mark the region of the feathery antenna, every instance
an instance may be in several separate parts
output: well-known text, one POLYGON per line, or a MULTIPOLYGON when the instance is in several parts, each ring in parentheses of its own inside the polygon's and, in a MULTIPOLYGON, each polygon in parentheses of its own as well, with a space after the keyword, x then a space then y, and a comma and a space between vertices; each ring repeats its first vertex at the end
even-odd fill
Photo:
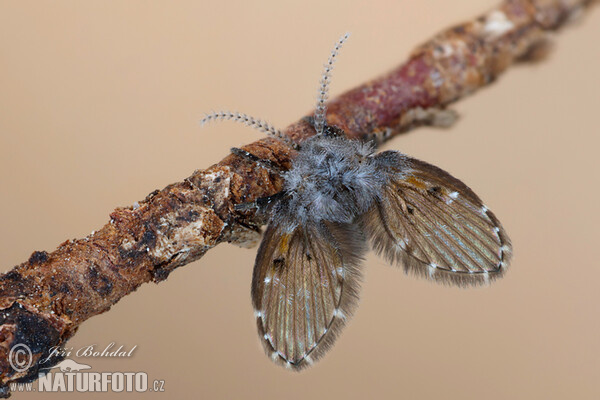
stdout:
POLYGON ((341 48, 350 35, 349 33, 345 33, 336 43, 324 68, 320 81, 317 99, 317 103, 314 115, 314 124, 317 134, 321 136, 325 123, 326 109, 326 105, 325 103, 327 99, 332 70, 338 54, 341 48))
POLYGON ((295 143, 286 135, 280 130, 265 121, 258 119, 243 113, 227 111, 218 111, 207 114, 206 113, 204 118, 200 121, 200 125, 202 126, 209 122, 220 120, 230 120, 241 123, 281 140, 291 147, 297 150, 298 145, 295 143))

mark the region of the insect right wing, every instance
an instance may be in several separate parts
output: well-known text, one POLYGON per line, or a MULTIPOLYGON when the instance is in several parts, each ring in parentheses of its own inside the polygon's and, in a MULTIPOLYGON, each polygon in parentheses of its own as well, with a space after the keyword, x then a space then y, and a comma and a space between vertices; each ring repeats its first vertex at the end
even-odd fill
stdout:
POLYGON ((383 254, 392 262, 401 262, 406 271, 434 280, 463 286, 484 283, 502 276, 508 265, 512 250, 509 239, 497 218, 468 186, 441 169, 422 161, 388 150, 375 156, 383 173, 388 174, 389 179, 371 210, 362 216, 362 223, 376 251, 383 254))
POLYGON ((362 232, 356 225, 324 223, 308 226, 298 226, 289 232, 272 221, 267 228, 257 255, 252 284, 252 297, 259 334, 267 354, 277 363, 298 370, 317 360, 332 344, 345 321, 352 313, 357 298, 360 275, 357 267, 366 249, 366 240, 362 232))

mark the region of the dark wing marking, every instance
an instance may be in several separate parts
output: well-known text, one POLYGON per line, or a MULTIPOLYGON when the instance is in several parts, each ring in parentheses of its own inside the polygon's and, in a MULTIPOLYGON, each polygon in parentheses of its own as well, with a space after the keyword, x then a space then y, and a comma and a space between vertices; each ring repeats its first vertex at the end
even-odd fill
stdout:
POLYGON ((360 276, 358 266, 366 249, 366 240, 358 226, 324 223, 318 226, 303 227, 299 226, 287 233, 282 227, 271 224, 267 228, 257 255, 252 284, 252 298, 260 338, 268 355, 279 364, 299 370, 320 358, 333 343, 346 318, 350 317, 357 299, 360 276))
POLYGON ((389 183, 384 189, 381 197, 370 211, 362 217, 362 223, 376 251, 385 255, 392 262, 403 263, 405 270, 433 280, 451 283, 462 286, 485 283, 502 276, 508 266, 512 250, 509 238, 495 216, 469 187, 443 170, 419 160, 395 156, 387 152, 375 156, 381 158, 382 168, 389 173, 389 183), (401 160, 401 165, 393 166, 391 160, 401 160))

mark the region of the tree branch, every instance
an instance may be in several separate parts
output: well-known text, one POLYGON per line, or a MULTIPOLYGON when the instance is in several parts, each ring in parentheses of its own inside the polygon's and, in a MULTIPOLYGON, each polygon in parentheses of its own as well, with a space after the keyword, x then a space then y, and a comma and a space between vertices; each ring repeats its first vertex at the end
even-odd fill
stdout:
MULTIPOLYGON (((65 241, 53 252, 37 251, 26 261, 0 277, 0 378, 0 394, 8 396, 10 382, 37 378, 40 366, 39 362, 49 356, 52 347, 63 345, 76 331, 81 323, 91 317, 109 310, 112 305, 144 283, 163 281, 175 269, 200 258, 211 248, 222 242, 230 242, 245 246, 254 245, 259 238, 259 221, 250 213, 235 212, 234 205, 273 194, 281 190, 282 182, 280 178, 236 155, 230 155, 208 169, 195 171, 189 178, 152 193, 134 206, 115 209, 108 224, 83 239, 65 241), (32 365, 20 372, 10 364, 11 349, 19 344, 27 345, 33 354, 32 365)), ((497 8, 474 20, 446 30, 416 49, 405 63, 387 74, 343 94, 328 104, 328 122, 345 130, 349 137, 382 141, 420 125, 449 125, 453 114, 444 109, 447 105, 492 82, 515 61, 530 58, 547 38, 547 33, 560 27, 594 0, 505 0, 497 8)), ((244 149, 284 169, 288 168, 295 152, 280 141, 264 138, 248 145, 244 149)), ((313 134, 311 126, 303 119, 287 127, 285 133, 299 142, 313 134)))

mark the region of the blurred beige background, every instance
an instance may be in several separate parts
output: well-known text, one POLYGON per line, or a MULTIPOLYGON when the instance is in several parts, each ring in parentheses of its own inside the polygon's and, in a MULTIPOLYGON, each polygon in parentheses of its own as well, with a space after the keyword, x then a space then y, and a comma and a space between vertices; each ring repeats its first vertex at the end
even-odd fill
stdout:
MULTIPOLYGON (((514 242, 515 258, 507 277, 488 288, 461 290, 410 278, 372 254, 368 257, 360 307, 333 349, 313 368, 298 375, 275 366, 264 354, 256 334, 249 293, 255 251, 222 244, 199 261, 178 270, 164 284, 143 286, 108 312, 85 323, 70 344, 76 349, 89 344, 138 346, 132 359, 83 359, 97 371, 146 371, 152 379, 165 379, 165 394, 120 394, 118 398, 293 399, 319 398, 494 399, 588 399, 600 397, 600 306, 598 248, 599 233, 598 118, 600 99, 600 7, 594 8, 580 22, 560 32, 548 61, 513 68, 494 85, 455 105, 462 118, 451 131, 421 129, 395 139, 386 145, 443 167, 470 185, 500 218, 514 242)), ((443 28, 475 16, 496 4, 498 0, 354 1, 233 2, 205 1, 1 1, 0 6, 0 245, 3 272, 28 258, 33 250, 51 250, 68 238, 82 237, 106 223, 112 208, 129 204, 224 157, 229 149, 260 137, 245 127, 223 123, 201 129, 197 123, 205 111, 222 108, 244 111, 284 127, 313 108, 319 73, 333 42, 345 31, 353 32, 336 65, 332 89, 334 96, 399 64, 413 47, 443 28)), ((109 394, 86 394, 86 398, 109 398, 109 394)), ((73 398, 79 394, 67 393, 48 397, 73 398)), ((37 393, 13 398, 41 398, 37 393)))

